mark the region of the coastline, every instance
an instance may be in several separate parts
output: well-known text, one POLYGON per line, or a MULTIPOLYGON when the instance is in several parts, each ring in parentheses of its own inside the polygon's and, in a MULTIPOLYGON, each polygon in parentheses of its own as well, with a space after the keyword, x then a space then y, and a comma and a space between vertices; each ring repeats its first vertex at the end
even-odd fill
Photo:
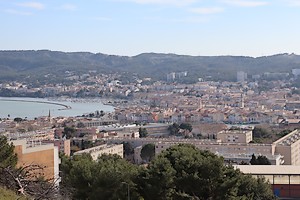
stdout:
POLYGON ((102 110, 106 112, 114 112, 115 107, 111 105, 106 105, 102 103, 104 101, 101 99, 81 99, 59 98, 41 98, 7 97, 0 97, 0 118, 6 118, 9 114, 11 118, 18 117, 32 119, 41 116, 47 116, 50 109, 51 111, 51 116, 58 117, 73 117, 94 112, 98 110, 102 110))
POLYGON ((8 101, 19 102, 23 102, 36 103, 49 104, 56 105, 64 107, 65 108, 57 109, 60 110, 67 110, 72 109, 72 107, 61 103, 46 101, 37 101, 31 100, 15 99, 6 99, 0 98, 0 101, 8 101))

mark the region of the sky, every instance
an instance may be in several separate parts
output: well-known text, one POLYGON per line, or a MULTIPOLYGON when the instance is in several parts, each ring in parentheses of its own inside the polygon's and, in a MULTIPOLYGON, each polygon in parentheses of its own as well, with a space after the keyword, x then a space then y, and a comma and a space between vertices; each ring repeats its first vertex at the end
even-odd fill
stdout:
POLYGON ((142 53, 173 53, 183 55, 203 56, 238 55, 257 57, 283 53, 291 53, 300 54, 300 0, 67 0, 38 0, 34 1, 18 0, 0 0, 0 50, 35 50, 46 49, 55 51, 76 52, 88 51, 87 52, 132 56, 142 53))

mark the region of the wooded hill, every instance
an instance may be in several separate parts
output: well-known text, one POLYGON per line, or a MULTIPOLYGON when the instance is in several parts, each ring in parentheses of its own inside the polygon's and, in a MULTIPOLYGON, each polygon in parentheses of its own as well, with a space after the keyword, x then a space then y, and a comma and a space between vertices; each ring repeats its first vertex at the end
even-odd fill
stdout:
POLYGON ((193 56, 169 54, 146 53, 131 57, 123 56, 109 55, 98 53, 80 52, 68 53, 55 51, 41 50, 37 51, 30 50, 26 51, 0 51, 0 81, 7 80, 18 80, 31 79, 29 80, 44 79, 45 74, 56 79, 64 79, 66 71, 71 71, 77 74, 87 73, 90 70, 94 70, 98 73, 112 73, 117 72, 127 75, 136 75, 141 78, 144 77, 150 77, 156 80, 165 80, 167 73, 176 72, 188 71, 189 76, 188 80, 194 80, 200 77, 205 78, 211 77, 210 80, 221 80, 236 81, 236 72, 241 70, 246 72, 250 75, 257 74, 261 74, 265 72, 290 72, 295 68, 300 68, 300 56, 293 54, 280 54, 271 56, 252 58, 254 57, 234 56, 193 56))

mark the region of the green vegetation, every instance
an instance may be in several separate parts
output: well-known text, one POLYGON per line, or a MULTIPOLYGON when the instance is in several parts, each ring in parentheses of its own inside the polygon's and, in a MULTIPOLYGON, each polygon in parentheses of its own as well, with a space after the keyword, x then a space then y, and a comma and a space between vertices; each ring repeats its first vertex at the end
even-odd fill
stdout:
POLYGON ((63 159, 61 167, 62 175, 62 180, 61 185, 66 195, 70 195, 74 199, 106 200, 111 199, 127 199, 127 191, 126 184, 124 187, 124 183, 129 184, 130 192, 132 199, 137 199, 137 195, 135 191, 134 192, 135 185, 132 180, 137 176, 138 172, 137 166, 134 165, 126 161, 120 157, 116 155, 104 155, 99 158, 97 162, 92 160, 91 156, 86 154, 81 156, 76 156, 71 160, 67 159, 63 159))
POLYGON ((194 146, 185 144, 179 144, 171 147, 164 151, 153 159, 147 167, 134 165, 115 155, 102 155, 97 161, 93 161, 90 155, 75 156, 73 159, 67 158, 62 159, 61 172, 62 170, 62 188, 66 195, 69 194, 72 199, 81 199, 100 200, 127 199, 127 189, 129 188, 130 199, 159 200, 178 199, 222 200, 226 199, 239 200, 255 200, 259 199, 270 200, 276 199, 274 196, 270 186, 265 180, 260 178, 256 179, 249 175, 243 175, 240 171, 232 169, 233 167, 224 165, 223 159, 207 151, 201 151, 194 146))
POLYGON ((26 97, 39 98, 43 98, 46 96, 40 91, 35 92, 17 93, 16 91, 9 89, 5 88, 1 88, 0 91, 0 96, 5 97, 26 97))
POLYGON ((17 118, 14 118, 14 121, 18 123, 22 122, 23 120, 23 119, 19 117, 15 117, 17 118))
POLYGON ((149 199, 215 199, 213 200, 224 199, 275 199, 272 193, 270 186, 261 179, 255 179, 250 176, 243 175, 229 166, 224 166, 223 159, 207 151, 201 151, 191 145, 182 144, 171 147, 159 155, 151 162, 146 171, 143 171, 139 178, 138 191, 141 193, 145 200, 149 199))
POLYGON ((178 135, 180 129, 178 124, 176 123, 174 123, 168 127, 168 131, 169 130, 171 135, 178 135))
POLYGON ((187 123, 182 123, 179 125, 176 123, 174 123, 168 127, 168 131, 169 130, 171 135, 178 135, 180 134, 180 130, 183 130, 184 132, 189 131, 187 132, 191 132, 193 128, 191 124, 187 123))
POLYGON ((256 138, 269 138, 271 137, 271 133, 266 129, 259 127, 255 127, 253 130, 253 137, 256 138))
POLYGON ((55 189, 54 182, 57 180, 48 180, 44 178, 41 174, 43 174, 43 167, 36 165, 28 165, 20 167, 16 166, 18 159, 17 155, 14 152, 14 146, 8 142, 6 137, 0 135, 0 175, 0 199, 24 199, 28 198, 39 199, 53 199, 55 195, 55 189), (15 195, 17 193, 23 197, 27 198, 22 198, 15 195))
POLYGON ((142 138, 149 136, 148 135, 147 129, 145 128, 140 127, 139 130, 139 137, 142 138))
POLYGON ((132 155, 134 153, 134 149, 131 144, 132 143, 126 142, 121 143, 123 144, 124 157, 126 155, 127 156, 132 155))
MULTIPOLYGON (((65 156, 61 156, 62 162, 60 168, 62 180, 61 185, 61 194, 63 199, 72 198, 72 199, 109 200, 126 199, 129 193, 131 199, 150 200, 186 199, 221 200, 225 199, 242 200, 242 199, 253 200, 259 199, 270 200, 275 199, 270 186, 265 180, 260 178, 256 179, 249 175, 245 175, 229 166, 224 165, 223 159, 214 154, 207 151, 202 151, 191 145, 185 144, 174 145, 154 158, 154 144, 144 145, 145 156, 151 161, 147 167, 134 165, 116 155, 103 155, 95 162, 90 155, 85 154, 71 158, 65 156)), ((1 137, 1 141, 0 160, 1 171, 0 182, 0 195, 10 198, 13 193, 18 191, 22 191, 23 195, 37 199, 53 199, 55 194, 48 181, 40 177, 33 179, 37 174, 27 168, 14 168, 17 161, 15 155, 11 149, 13 146, 7 142, 6 138, 1 137), (10 192, 2 187, 6 187, 14 192, 10 192)))
POLYGON ((258 126, 257 126, 253 129, 252 134, 253 132, 253 141, 252 139, 251 143, 268 143, 272 142, 272 135, 273 137, 272 133, 273 131, 271 129, 258 126))
POLYGON ((253 154, 251 159, 250 162, 251 165, 271 165, 271 163, 266 156, 260 155, 257 157, 253 154))
MULTIPOLYGON (((101 54, 96 54, 84 52, 68 53, 43 50, 38 51, 0 51, 0 82, 6 80, 23 80, 35 85, 39 85, 47 83, 55 83, 72 84, 72 82, 65 79, 66 76, 65 71, 72 71, 76 75, 83 74, 90 70, 105 74, 112 73, 117 73, 121 75, 120 79, 125 83, 133 79, 132 74, 136 74, 140 77, 149 77, 153 80, 166 80, 166 73, 188 71, 188 76, 175 81, 183 83, 193 83, 197 81, 199 77, 209 80, 225 81, 236 81, 236 71, 246 71, 249 75, 256 74, 261 74, 265 72, 282 72, 282 66, 285 66, 285 71, 289 72, 294 68, 298 68, 299 59, 298 55, 288 56, 285 54, 257 58, 237 56, 187 56, 171 54, 166 54, 146 53, 131 57, 123 56, 116 56, 101 54)), ((78 96, 83 95, 80 92, 78 96)))
POLYGON ((67 137, 65 138, 69 139, 75 136, 76 129, 73 127, 64 127, 63 133, 63 137, 67 137))
POLYGON ((16 193, 10 190, 6 189, 2 187, 0 187, 0 199, 3 200, 17 200, 15 199, 22 200, 26 200, 27 198, 17 195, 16 193))
POLYGON ((292 132, 291 130, 287 129, 288 130, 283 130, 276 134, 278 137, 283 137, 292 132))
POLYGON ((187 131, 191 132, 192 130, 193 129, 191 124, 187 123, 181 123, 179 127, 181 129, 187 130, 187 131))
POLYGON ((85 128, 85 127, 84 123, 80 122, 77 124, 77 128, 85 128))
POLYGON ((1 168, 11 167, 15 167, 17 163, 17 156, 14 152, 14 147, 12 143, 10 145, 6 137, 2 136, 0 136, 0 168, 1 166, 0 171, 1 173, 1 168))
POLYGON ((141 150, 141 155, 140 155, 142 159, 146 162, 149 162, 154 158, 155 154, 155 145, 153 144, 147 144, 143 146, 141 150))

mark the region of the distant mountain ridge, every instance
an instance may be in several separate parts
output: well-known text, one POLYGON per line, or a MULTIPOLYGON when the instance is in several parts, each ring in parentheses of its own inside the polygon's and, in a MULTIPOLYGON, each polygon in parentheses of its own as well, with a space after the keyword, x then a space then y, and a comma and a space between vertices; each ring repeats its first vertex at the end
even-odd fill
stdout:
POLYGON ((50 73, 57 78, 64 78, 66 71, 71 71, 77 74, 86 73, 90 70, 95 70, 100 73, 113 73, 117 72, 131 74, 136 74, 140 77, 150 77, 158 80, 166 78, 167 73, 173 72, 188 71, 190 78, 207 77, 212 77, 213 80, 235 80, 236 72, 241 70, 250 74, 261 74, 265 72, 289 72, 295 68, 300 68, 300 56, 293 54, 280 54, 255 58, 244 56, 192 56, 171 54, 151 53, 144 53, 133 57, 101 54, 102 53, 74 52, 70 53, 66 52, 43 50, 22 50, 18 51, 0 51, 0 80, 21 80, 29 77, 32 79, 39 79, 50 73))

